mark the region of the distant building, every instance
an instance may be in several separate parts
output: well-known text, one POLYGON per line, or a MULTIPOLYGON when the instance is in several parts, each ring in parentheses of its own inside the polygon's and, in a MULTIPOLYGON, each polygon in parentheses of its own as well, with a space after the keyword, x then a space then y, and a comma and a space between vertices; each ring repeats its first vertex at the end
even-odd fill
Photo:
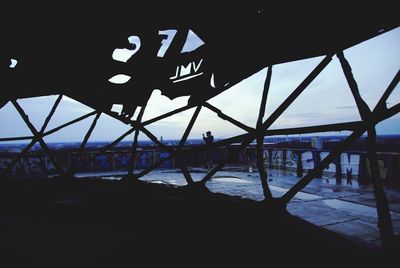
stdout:
POLYGON ((313 137, 311 140, 311 147, 316 149, 321 150, 323 149, 323 141, 321 137, 313 137))

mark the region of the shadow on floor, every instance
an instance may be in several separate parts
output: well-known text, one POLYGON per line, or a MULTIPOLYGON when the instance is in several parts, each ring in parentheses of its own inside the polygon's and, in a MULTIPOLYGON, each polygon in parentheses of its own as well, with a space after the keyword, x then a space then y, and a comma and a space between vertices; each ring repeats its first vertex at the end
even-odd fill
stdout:
POLYGON ((330 264, 347 264, 351 261, 358 263, 379 263, 388 259, 382 252, 363 247, 334 233, 315 226, 283 211, 267 210, 263 204, 253 201, 197 190, 145 183, 126 183, 121 181, 77 180, 68 182, 54 180, 50 181, 26 181, 2 182, 0 194, 1 261, 9 267, 123 267, 137 263, 172 265, 180 263, 189 266, 242 264, 248 266, 271 263, 319 264, 321 259, 330 264))

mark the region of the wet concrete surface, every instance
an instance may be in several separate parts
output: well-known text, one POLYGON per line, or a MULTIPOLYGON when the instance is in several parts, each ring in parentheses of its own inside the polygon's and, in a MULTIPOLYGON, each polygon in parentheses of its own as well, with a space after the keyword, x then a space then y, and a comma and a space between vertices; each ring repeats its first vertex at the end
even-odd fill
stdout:
MULTIPOLYGON (((334 231, 363 245, 376 249, 381 247, 376 208, 372 185, 359 185, 355 180, 351 185, 347 185, 344 178, 341 185, 337 185, 335 179, 316 178, 292 199, 287 208, 290 213, 323 228, 334 231)), ((206 184, 210 191, 260 201, 264 199, 261 184, 257 170, 250 172, 244 167, 230 167, 216 173, 206 184)), ((273 197, 280 197, 299 180, 294 173, 287 173, 277 170, 269 171, 268 181, 273 197)), ((141 180, 178 185, 186 185, 186 180, 179 170, 155 170, 142 178, 141 180)), ((400 235, 400 189, 385 189, 389 203, 395 235, 400 235)), ((206 175, 207 170, 202 168, 193 168, 189 170, 194 181, 199 181, 206 175)))
MULTIPOLYGON (((195 263, 201 266, 227 266, 240 264, 245 267, 275 263, 280 266, 286 263, 311 266, 325 264, 344 265, 354 261, 359 267, 362 263, 380 265, 393 262, 393 256, 379 250, 380 242, 373 208, 365 204, 346 201, 341 197, 361 196, 371 189, 367 187, 352 187, 333 185, 320 180, 314 181, 288 203, 288 213, 281 210, 269 210, 264 204, 243 198, 263 200, 261 184, 257 173, 235 168, 229 168, 216 173, 206 185, 210 190, 187 187, 168 187, 162 184, 186 185, 185 179, 179 170, 156 170, 142 178, 154 184, 137 182, 126 180, 119 182, 119 174, 109 173, 96 175, 107 176, 108 180, 101 179, 73 180, 3 181, 0 198, 0 267, 129 267, 141 263, 174 266, 181 260, 188 267, 195 263)), ((278 198, 298 180, 295 176, 272 174, 269 181, 273 195, 278 198)), ((206 169, 190 169, 195 181, 206 176, 206 169)), ((393 212, 394 223, 397 231, 400 223, 397 212, 393 212)), ((396 199, 396 192, 392 191, 392 201, 396 199)))

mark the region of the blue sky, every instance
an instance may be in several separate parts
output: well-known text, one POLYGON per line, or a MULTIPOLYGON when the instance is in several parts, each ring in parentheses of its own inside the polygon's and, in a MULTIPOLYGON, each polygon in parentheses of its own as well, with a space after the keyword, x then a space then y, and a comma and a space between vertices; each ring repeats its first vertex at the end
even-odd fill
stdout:
MULTIPOLYGON (((338 60, 335 55, 332 61, 325 69, 270 128, 277 128, 294 127, 359 120, 360 118, 338 60)), ((400 67, 400 27, 346 50, 345 55, 351 65, 362 96, 372 110, 385 89, 400 67)), ((209 102, 220 109, 225 113, 250 126, 255 126, 265 77, 268 70, 264 69, 212 99, 209 102)), ((323 57, 318 57, 273 66, 273 73, 266 111, 265 120, 282 102, 320 61, 323 57)), ((245 132, 226 121, 219 119, 213 112, 203 107, 188 138, 201 138, 201 134, 210 129, 216 138, 225 138, 245 132)), ((176 139, 181 137, 194 111, 192 109, 162 120, 147 127, 158 137, 163 136, 164 139, 176 139)), ((0 137, 6 137, 30 135, 29 131, 10 103, 0 109, 0 137)), ((22 99, 18 101, 24 109, 35 126, 39 129, 57 96, 46 96, 36 98, 22 99)), ((144 120, 150 119, 161 114, 186 105, 188 97, 182 97, 172 100, 162 95, 159 90, 154 90, 144 114, 144 120)), ((92 109, 69 98, 64 97, 56 113, 50 122, 48 130, 91 111, 92 109)), ((110 140, 114 139, 130 128, 120 122, 106 115, 102 115, 92 135, 91 141, 110 140)), ((47 136, 45 140, 50 142, 61 141, 81 141, 93 118, 92 117, 75 125, 68 127, 57 133, 47 136)), ((378 134, 400 134, 400 114, 380 123, 377 127, 378 134)), ((400 102, 400 90, 398 85, 388 100, 388 107, 400 102)), ((139 139, 147 139, 142 133, 139 139)), ((127 139, 133 139, 131 134, 127 139)))

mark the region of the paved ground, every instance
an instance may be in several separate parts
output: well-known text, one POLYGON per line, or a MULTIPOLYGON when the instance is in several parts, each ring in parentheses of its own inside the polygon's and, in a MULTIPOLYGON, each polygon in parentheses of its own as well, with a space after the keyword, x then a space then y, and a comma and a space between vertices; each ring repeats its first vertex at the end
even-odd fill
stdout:
MULTIPOLYGON (((337 185, 334 179, 315 179, 296 196, 288 205, 288 211, 292 214, 300 217, 314 224, 339 233, 353 240, 373 248, 380 248, 379 232, 377 226, 377 215, 373 193, 372 185, 359 185, 355 180, 351 186, 344 181, 341 185, 337 185)), ((212 191, 257 200, 263 200, 263 195, 260 181, 257 171, 250 172, 242 167, 230 167, 216 173, 206 186, 212 191)), ((269 184, 274 197, 279 197, 299 180, 295 175, 272 169, 269 173, 269 184)), ((180 185, 185 185, 186 181, 179 170, 155 170, 142 178, 143 180, 180 185)), ((400 189, 385 189, 389 202, 394 228, 396 235, 400 235, 400 189)), ((195 182, 206 176, 206 170, 201 168, 194 168, 189 170, 195 182)), ((119 175, 114 172, 100 175, 105 175, 112 179, 112 175, 119 175)), ((83 178, 86 174, 80 174, 83 178)))
MULTIPOLYGON (((390 267, 396 260, 398 254, 373 250, 308 223, 299 218, 275 211, 269 211, 255 202, 248 201, 238 202, 238 198, 228 198, 219 194, 214 195, 202 189, 179 189, 146 183, 125 183, 103 180, 90 180, 82 181, 57 179, 53 180, 22 181, 3 180, 0 197, 0 267, 127 267, 145 263, 154 266, 175 266, 181 263, 187 266, 195 262, 199 266, 234 266, 255 267, 263 263, 275 266, 296 265, 318 266, 325 262, 337 266, 347 264, 390 267)), ((220 173, 210 181, 209 187, 223 191, 244 192, 255 197, 260 196, 258 190, 253 189, 257 184, 253 173, 247 178, 233 178, 232 174, 247 174, 240 171, 229 170, 220 173)), ((303 204, 301 210, 309 212, 311 216, 323 210, 310 204, 318 200, 315 194, 303 193, 292 204, 303 204)), ((145 179, 158 178, 183 183, 181 175, 175 171, 164 170, 152 173, 145 179)), ((274 194, 280 194, 283 187, 274 185, 274 194)), ((204 172, 197 170, 195 177, 205 176, 204 172)))

